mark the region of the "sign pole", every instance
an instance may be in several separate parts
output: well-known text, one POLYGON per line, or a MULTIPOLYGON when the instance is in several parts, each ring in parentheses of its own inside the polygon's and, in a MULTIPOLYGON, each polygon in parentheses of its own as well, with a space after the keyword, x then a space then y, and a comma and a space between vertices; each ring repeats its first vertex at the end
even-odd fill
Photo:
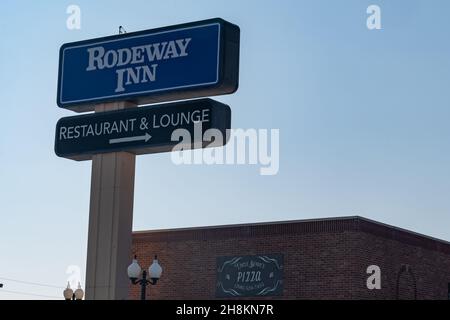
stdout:
MULTIPOLYGON (((129 281, 127 272, 131 251, 132 224, 135 174, 135 154, 124 152, 95 154, 92 159, 92 166, 88 242, 86 273, 86 300, 117 300, 128 299, 129 281)), ((98 104, 95 108, 95 113, 136 107, 138 105, 123 101, 111 103, 98 104)))
POLYGON ((142 31, 63 44, 59 51, 57 102, 59 107, 78 112, 96 111, 92 114, 61 118, 56 125, 55 140, 55 152, 57 156, 79 161, 92 160, 91 188, 86 273, 86 300, 114 300, 127 299, 129 287, 127 276, 127 266, 131 256, 133 205, 136 155, 166 152, 171 152, 176 145, 185 149, 218 147, 226 144, 229 137, 227 131, 231 126, 231 109, 226 105, 211 99, 189 100, 195 98, 234 93, 239 87, 239 56, 240 30, 238 26, 219 18, 142 31), (169 101, 177 102, 137 108, 137 106, 169 101), (171 137, 177 129, 181 143, 171 137), (210 140, 202 141, 206 131, 210 140))

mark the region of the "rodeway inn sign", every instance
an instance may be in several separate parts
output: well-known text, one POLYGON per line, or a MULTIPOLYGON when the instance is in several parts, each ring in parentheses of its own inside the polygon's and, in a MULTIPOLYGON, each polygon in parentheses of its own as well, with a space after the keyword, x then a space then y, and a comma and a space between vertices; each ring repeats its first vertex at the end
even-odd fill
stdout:
POLYGON ((55 137, 55 151, 58 156, 74 160, 92 160, 91 189, 89 212, 88 250, 86 266, 86 299, 126 299, 129 287, 126 271, 131 250, 131 243, 136 155, 223 146, 228 142, 228 131, 231 127, 231 110, 229 106, 211 99, 200 99, 145 106, 139 105, 234 93, 238 89, 240 31, 238 26, 217 18, 197 22, 64 44, 60 49, 57 100, 57 106, 79 112, 96 111, 88 114, 61 118, 57 123, 55 137))
POLYGON ((125 100, 141 104, 231 93, 238 89, 239 28, 235 25, 218 18, 208 20, 149 30, 65 44, 60 49, 57 101, 58 106, 80 112, 93 110, 93 104, 111 101, 125 100))

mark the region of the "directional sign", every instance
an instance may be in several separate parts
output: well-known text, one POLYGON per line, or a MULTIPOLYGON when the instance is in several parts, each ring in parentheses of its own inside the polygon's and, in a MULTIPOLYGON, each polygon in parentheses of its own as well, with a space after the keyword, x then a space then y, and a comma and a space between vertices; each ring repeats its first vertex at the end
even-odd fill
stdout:
POLYGON ((143 104, 233 93, 238 87, 239 51, 240 32, 237 26, 218 18, 197 22, 71 43, 64 44, 60 51, 57 102, 58 106, 80 112, 93 110, 93 103, 126 100, 143 104))
POLYGON ((93 154, 102 153, 124 151, 140 154, 154 153, 171 151, 176 145, 181 149, 189 149, 220 146, 226 144, 228 138, 227 131, 231 124, 231 111, 228 106, 211 99, 195 100, 115 111, 60 118, 57 124, 55 138, 55 151, 58 156, 78 160, 90 160, 93 154))

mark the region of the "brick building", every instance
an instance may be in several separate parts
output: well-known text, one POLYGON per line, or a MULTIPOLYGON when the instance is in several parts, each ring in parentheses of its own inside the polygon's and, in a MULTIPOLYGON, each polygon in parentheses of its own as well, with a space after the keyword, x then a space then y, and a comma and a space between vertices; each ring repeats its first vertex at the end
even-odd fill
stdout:
MULTIPOLYGON (((448 299, 450 287, 450 243, 360 217, 337 218, 250 224, 134 232, 133 237, 133 254, 137 254, 141 267, 148 267, 156 253, 163 268, 162 277, 156 286, 148 287, 147 299, 206 299, 229 298, 324 299, 448 299), (376 283, 377 270, 367 273, 367 268, 372 265, 379 267, 381 289, 367 289, 367 279, 372 284, 376 283)), ((139 296, 139 286, 131 286, 130 297, 136 300, 139 296)))

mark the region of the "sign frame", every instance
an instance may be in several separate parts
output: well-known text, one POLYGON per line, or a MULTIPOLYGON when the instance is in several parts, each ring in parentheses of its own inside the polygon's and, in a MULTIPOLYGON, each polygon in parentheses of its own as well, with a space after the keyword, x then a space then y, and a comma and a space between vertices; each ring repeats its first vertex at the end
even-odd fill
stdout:
POLYGON ((282 296, 284 289, 284 254, 261 254, 257 255, 248 255, 220 256, 216 257, 216 298, 230 298, 269 297, 282 296))
POLYGON ((59 59, 57 93, 57 105, 61 108, 65 108, 77 112, 85 112, 94 110, 95 104, 119 101, 128 101, 139 105, 188 99, 226 94, 230 94, 237 91, 239 84, 239 61, 240 39, 240 30, 238 26, 219 18, 214 18, 205 20, 140 31, 67 43, 62 45, 59 52, 59 59), (98 97, 90 99, 86 101, 62 101, 64 53, 66 49, 83 46, 91 46, 101 42, 111 42, 130 39, 134 37, 162 33, 184 29, 195 28, 213 24, 219 24, 218 73, 217 71, 218 78, 216 82, 211 84, 197 84, 191 87, 150 90, 139 92, 124 93, 111 97, 98 97))
MULTIPOLYGON (((211 109, 210 125, 202 127, 201 137, 201 141, 195 141, 191 134, 192 141, 189 145, 185 145, 184 149, 190 149, 212 147, 224 146, 230 138, 229 131, 231 127, 231 108, 227 105, 211 99, 207 98, 193 100, 162 104, 97 113, 91 113, 61 118, 56 124, 54 150, 57 156, 78 161, 91 160, 94 155, 115 152, 128 152, 136 155, 168 152, 172 151, 174 146, 180 143, 176 141, 168 141, 164 143, 147 144, 152 138, 151 134, 158 134, 154 128, 140 129, 132 129, 134 135, 137 131, 140 136, 130 136, 130 133, 124 136, 115 136, 110 134, 106 138, 101 136, 91 139, 104 139, 109 141, 108 147, 101 147, 94 149, 87 147, 85 151, 63 151, 69 147, 61 147, 62 143, 59 140, 61 133, 60 129, 64 123, 78 123, 78 127, 81 127, 79 123, 88 126, 86 123, 90 122, 104 123, 105 119, 118 118, 121 116, 126 119, 136 115, 151 114, 157 112, 166 115, 171 112, 185 112, 191 109, 211 109), (203 133, 209 129, 217 129, 222 133, 223 141, 203 141, 203 133), (130 139, 137 138, 123 143, 116 143, 111 141, 125 140, 130 139), (147 140, 147 133, 149 136, 147 140)), ((168 126, 160 130, 164 130, 164 134, 168 134, 172 128, 176 129, 184 127, 174 127, 168 126)), ((134 124, 136 128, 140 125, 136 118, 134 124)), ((75 146, 79 146, 81 142, 74 142, 75 146)), ((190 130, 191 131, 195 130, 192 124, 190 130)), ((106 142, 102 141, 100 144, 104 146, 106 142)))

